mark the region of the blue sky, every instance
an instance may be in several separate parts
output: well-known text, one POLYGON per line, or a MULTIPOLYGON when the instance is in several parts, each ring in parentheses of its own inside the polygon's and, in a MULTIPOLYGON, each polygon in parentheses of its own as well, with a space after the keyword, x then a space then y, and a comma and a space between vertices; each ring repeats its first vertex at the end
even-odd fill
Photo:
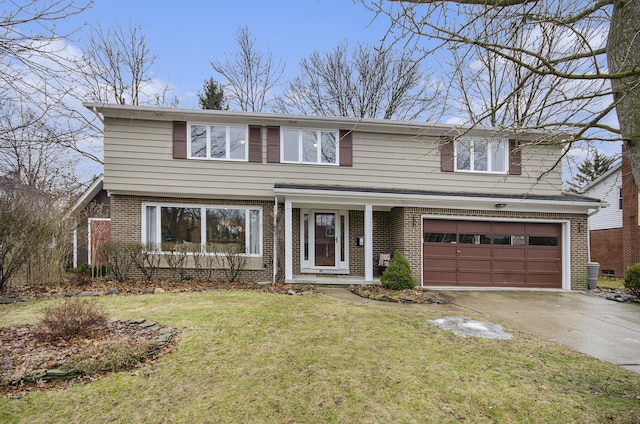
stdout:
POLYGON ((338 43, 348 40, 351 46, 359 42, 376 43, 383 36, 387 28, 382 20, 371 23, 373 15, 363 5, 347 0, 262 0, 155 2, 134 0, 96 0, 93 7, 78 17, 78 23, 85 22, 92 25, 98 23, 104 28, 120 23, 124 27, 131 20, 135 24, 140 24, 148 40, 149 47, 158 57, 155 69, 158 78, 174 86, 173 94, 181 99, 180 107, 197 106, 196 92, 201 90, 205 78, 214 77, 209 61, 236 52, 235 36, 238 28, 247 26, 259 49, 271 51, 275 60, 281 58, 286 65, 285 77, 297 74, 299 60, 311 54, 314 50, 327 51, 334 48, 338 43))

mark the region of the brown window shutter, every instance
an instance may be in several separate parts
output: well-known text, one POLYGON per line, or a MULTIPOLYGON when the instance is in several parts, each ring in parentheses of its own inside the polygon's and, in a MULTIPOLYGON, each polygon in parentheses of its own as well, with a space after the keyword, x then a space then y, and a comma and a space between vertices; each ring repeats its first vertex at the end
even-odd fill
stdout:
POLYGON ((339 152, 340 166, 353 167, 352 148, 353 141, 352 136, 352 130, 339 130, 339 152))
POLYGON ((267 127, 267 163, 280 163, 280 127, 267 127))
POLYGON ((249 126, 249 144, 248 148, 249 150, 248 157, 248 161, 251 162, 262 163, 262 151, 261 126, 249 126))
POLYGON ((521 175, 522 170, 521 169, 521 144, 516 140, 509 140, 509 166, 508 175, 521 175))
POLYGON ((184 121, 173 121, 173 159, 187 159, 187 123, 184 121))
POLYGON ((451 137, 442 136, 441 139, 440 151, 441 161, 441 172, 454 172, 454 143, 451 137))

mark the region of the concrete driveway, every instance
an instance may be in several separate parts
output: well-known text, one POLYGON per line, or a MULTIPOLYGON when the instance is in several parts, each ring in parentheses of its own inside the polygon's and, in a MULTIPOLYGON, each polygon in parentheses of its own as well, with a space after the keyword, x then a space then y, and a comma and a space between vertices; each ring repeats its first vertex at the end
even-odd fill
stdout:
POLYGON ((461 309, 480 314, 517 327, 543 338, 552 340, 575 350, 640 373, 640 304, 620 303, 576 292, 522 291, 438 291, 441 295, 461 309))

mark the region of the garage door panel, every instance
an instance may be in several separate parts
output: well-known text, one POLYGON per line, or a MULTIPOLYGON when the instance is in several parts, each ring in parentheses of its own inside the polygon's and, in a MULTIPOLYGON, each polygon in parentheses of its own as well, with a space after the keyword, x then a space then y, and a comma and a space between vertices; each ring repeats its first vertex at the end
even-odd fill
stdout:
POLYGON ((459 271, 491 271, 491 260, 485 260, 467 259, 463 259, 458 262, 458 267, 459 271))
POLYGON ((471 221, 458 221, 457 228, 458 233, 491 233, 491 222, 471 221))
MULTIPOLYGON (((562 273, 561 254, 562 256, 561 223, 532 223, 514 222, 435 220, 424 219, 423 231, 447 231, 449 241, 457 239, 458 244, 428 242, 426 237, 423 244, 423 280, 426 285, 443 285, 513 287, 546 287, 560 288, 562 273)), ((438 236, 431 236, 429 240, 437 240, 438 236)))
POLYGON ((513 285, 522 285, 526 284, 526 275, 524 272, 518 273, 510 272, 512 273, 506 272, 494 272, 493 276, 493 280, 495 284, 506 286, 513 285))
POLYGON ((558 224, 546 223, 528 223, 525 227, 526 233, 531 236, 531 235, 536 236, 559 236, 560 233, 558 224))
POLYGON ((525 223, 509 222, 491 222, 491 229, 492 233, 496 234, 500 233, 509 234, 521 235, 526 233, 526 227, 525 223))
POLYGON ((429 274, 430 284, 437 285, 457 285, 457 276, 456 272, 452 272, 448 271, 447 272, 437 271, 431 271, 429 274))
POLYGON ((464 286, 485 286, 490 285, 492 281, 492 277, 490 273, 482 273, 472 272, 474 273, 466 272, 460 272, 458 276, 459 280, 459 285, 464 286))
POLYGON ((507 261, 495 260, 492 263, 492 267, 495 272, 515 272, 513 271, 525 272, 527 268, 527 262, 523 260, 511 260, 507 261))

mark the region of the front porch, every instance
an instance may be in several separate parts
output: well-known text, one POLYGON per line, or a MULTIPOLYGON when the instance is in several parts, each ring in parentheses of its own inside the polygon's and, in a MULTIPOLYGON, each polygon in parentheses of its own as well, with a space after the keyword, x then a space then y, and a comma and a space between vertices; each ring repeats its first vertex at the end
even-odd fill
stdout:
POLYGON ((364 277, 360 276, 351 276, 329 275, 320 276, 304 275, 294 275, 291 281, 287 281, 287 283, 296 284, 314 285, 333 286, 347 286, 352 285, 375 284, 380 284, 380 280, 378 277, 374 277, 371 281, 365 281, 364 277))

